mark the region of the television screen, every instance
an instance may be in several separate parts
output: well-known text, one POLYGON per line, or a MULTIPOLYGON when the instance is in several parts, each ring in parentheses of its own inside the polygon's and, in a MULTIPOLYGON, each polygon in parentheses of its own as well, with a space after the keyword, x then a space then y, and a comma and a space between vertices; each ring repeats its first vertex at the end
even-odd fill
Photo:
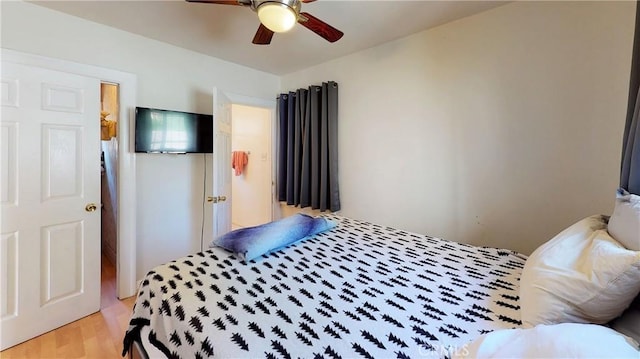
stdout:
POLYGON ((148 108, 136 107, 135 118, 135 152, 144 153, 213 153, 213 116, 209 115, 148 108))

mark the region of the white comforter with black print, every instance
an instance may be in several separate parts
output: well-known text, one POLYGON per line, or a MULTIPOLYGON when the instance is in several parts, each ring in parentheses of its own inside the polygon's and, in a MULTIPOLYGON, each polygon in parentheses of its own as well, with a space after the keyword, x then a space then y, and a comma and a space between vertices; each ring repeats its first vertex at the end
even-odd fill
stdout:
POLYGON ((467 343, 479 335, 493 330, 520 327, 518 284, 525 257, 509 250, 475 247, 333 215, 326 216, 340 224, 335 228, 245 264, 223 249, 216 248, 167 263, 150 271, 141 285, 125 341, 125 351, 133 340, 139 339, 141 327, 147 326, 149 335, 141 341, 153 345, 169 357, 182 358, 218 357, 223 358, 403 358, 442 357, 449 351, 464 351, 467 343))

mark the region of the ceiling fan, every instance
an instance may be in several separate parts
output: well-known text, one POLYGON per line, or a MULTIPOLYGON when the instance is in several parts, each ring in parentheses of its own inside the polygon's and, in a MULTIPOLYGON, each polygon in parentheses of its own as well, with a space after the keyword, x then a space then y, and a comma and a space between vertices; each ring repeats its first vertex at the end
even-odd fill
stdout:
POLYGON ((271 42, 274 33, 286 32, 294 26, 296 22, 332 43, 338 40, 343 36, 343 32, 337 29, 306 12, 301 12, 301 3, 309 3, 316 0, 185 0, 189 2, 214 4, 231 5, 249 7, 258 14, 260 21, 260 25, 252 41, 253 44, 266 45, 271 42))

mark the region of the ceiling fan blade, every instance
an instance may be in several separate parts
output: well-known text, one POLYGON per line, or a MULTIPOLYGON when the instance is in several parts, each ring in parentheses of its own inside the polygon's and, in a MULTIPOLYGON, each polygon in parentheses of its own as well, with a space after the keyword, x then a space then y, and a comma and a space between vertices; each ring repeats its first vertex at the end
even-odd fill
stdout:
POLYGON ((337 29, 317 18, 305 12, 301 12, 298 21, 301 25, 305 27, 314 32, 328 41, 333 43, 338 40, 344 35, 341 31, 337 29))
POLYGON ((270 44, 271 41, 274 34, 275 33, 264 26, 261 23, 253 39, 252 43, 255 44, 262 45, 266 45, 270 44))
POLYGON ((236 0, 186 0, 187 2, 200 3, 218 4, 227 5, 243 5, 240 1, 236 0))

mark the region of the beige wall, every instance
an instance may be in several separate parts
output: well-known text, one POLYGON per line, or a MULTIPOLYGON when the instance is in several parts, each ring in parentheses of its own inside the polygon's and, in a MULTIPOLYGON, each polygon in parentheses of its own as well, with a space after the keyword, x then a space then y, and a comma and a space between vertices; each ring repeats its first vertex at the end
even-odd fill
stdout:
POLYGON ((241 176, 232 176, 232 224, 235 228, 259 225, 272 220, 271 199, 272 157, 271 152, 272 144, 271 140, 272 130, 271 123, 272 113, 269 109, 239 105, 232 105, 232 150, 249 152, 248 161, 241 176))
MULTIPOLYGON (((2 47, 135 73, 138 77, 138 103, 143 106, 211 113, 211 86, 253 97, 271 99, 278 92, 328 80, 340 83, 340 180, 344 215, 464 242, 512 248, 527 253, 571 222, 593 213, 610 213, 617 183, 632 41, 635 2, 516 2, 280 78, 19 1, 2 3, 2 47)), ((152 266, 199 248, 200 218, 195 200, 201 198, 202 160, 201 156, 160 156, 137 155, 138 248, 138 277, 152 266), (166 176, 167 170, 180 176, 166 176)))
POLYGON ((635 2, 515 2, 423 32, 282 77, 282 91, 333 79, 340 84, 339 144, 342 214, 383 224, 463 242, 509 248, 527 253, 576 220, 595 213, 610 213, 613 207, 614 193, 618 183, 622 132, 625 115, 634 21, 635 2))

